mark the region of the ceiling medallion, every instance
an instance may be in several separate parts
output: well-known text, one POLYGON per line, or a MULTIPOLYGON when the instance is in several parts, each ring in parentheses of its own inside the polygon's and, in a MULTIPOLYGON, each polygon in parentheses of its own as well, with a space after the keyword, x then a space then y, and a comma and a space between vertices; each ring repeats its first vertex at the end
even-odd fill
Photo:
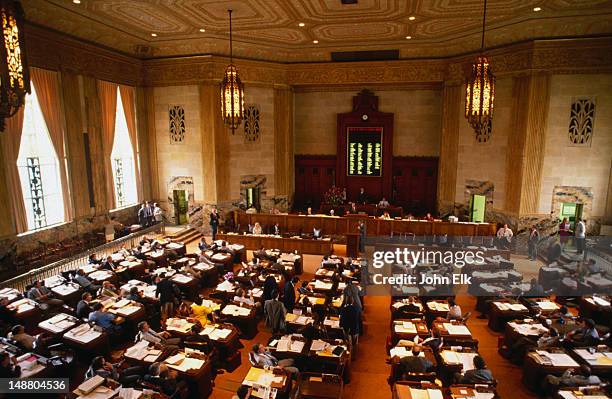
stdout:
POLYGON ((480 54, 473 63, 471 68, 471 72, 466 82, 466 93, 465 116, 477 135, 492 118, 494 102, 495 82, 495 78, 491 70, 490 60, 484 54, 486 11, 487 0, 484 0, 483 25, 482 34, 481 49, 480 54))
POLYGON ((24 34, 24 23, 25 19, 23 10, 19 1, 9 0, 0 0, 0 20, 3 40, 0 50, 0 131, 4 131, 5 125, 5 119, 16 114, 20 107, 24 106, 26 94, 31 92, 29 71, 24 34))
POLYGON ((228 10, 230 26, 230 62, 225 71, 223 80, 221 84, 221 106, 222 116, 225 124, 232 130, 233 135, 235 130, 240 124, 243 118, 244 110, 244 87, 238 75, 237 69, 233 62, 232 29, 232 9, 228 10))

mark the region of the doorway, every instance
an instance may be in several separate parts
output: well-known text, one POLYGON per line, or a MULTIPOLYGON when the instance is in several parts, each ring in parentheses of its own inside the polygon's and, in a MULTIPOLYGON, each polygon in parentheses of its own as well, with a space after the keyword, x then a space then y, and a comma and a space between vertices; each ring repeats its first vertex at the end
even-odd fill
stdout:
POLYGON ((177 225, 187 224, 188 202, 187 192, 184 190, 173 190, 173 200, 175 215, 175 220, 177 225))
POLYGON ((583 203, 562 203, 561 206, 559 218, 561 220, 567 218, 570 224, 572 231, 575 227, 576 221, 582 218, 583 208, 583 203))
POLYGON ((258 187, 251 187, 246 189, 246 197, 247 209, 249 208, 253 208, 257 209, 258 213, 260 210, 260 188, 258 187))
POLYGON ((470 201, 470 222, 476 222, 483 223, 485 218, 486 195, 472 194, 470 201))

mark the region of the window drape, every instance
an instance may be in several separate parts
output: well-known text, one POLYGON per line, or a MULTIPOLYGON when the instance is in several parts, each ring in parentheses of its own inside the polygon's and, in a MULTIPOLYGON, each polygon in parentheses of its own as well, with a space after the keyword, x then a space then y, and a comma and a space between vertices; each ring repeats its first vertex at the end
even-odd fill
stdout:
POLYGON ((98 90, 101 107, 101 118, 104 166, 106 179, 107 203, 108 209, 116 209, 115 192, 111 156, 113 148, 115 131, 116 108, 117 104, 117 85, 110 82, 98 80, 98 90))
POLYGON ((19 154, 24 117, 24 107, 21 107, 14 116, 5 120, 5 130, 0 135, 2 139, 2 149, 6 173, 7 186, 11 200, 11 205, 15 221, 15 225, 17 234, 26 232, 28 227, 25 205, 17 165, 17 161, 19 154))
POLYGON ((68 183, 65 159, 64 128, 61 111, 60 98, 60 91, 57 72, 36 68, 31 68, 31 77, 35 88, 39 103, 49 134, 52 143, 59 161, 59 171, 62 188, 65 221, 72 220, 73 216, 68 183))
POLYGON ((142 188, 140 170, 140 162, 138 154, 138 148, 135 112, 135 91, 134 87, 122 85, 120 85, 119 88, 126 119, 129 136, 132 145, 137 191, 138 199, 139 203, 142 199, 142 188))

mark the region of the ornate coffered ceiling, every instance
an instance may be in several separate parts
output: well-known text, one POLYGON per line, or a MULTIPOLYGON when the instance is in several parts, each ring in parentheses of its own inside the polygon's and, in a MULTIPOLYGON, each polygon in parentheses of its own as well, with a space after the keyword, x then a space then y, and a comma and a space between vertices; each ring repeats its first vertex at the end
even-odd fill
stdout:
MULTIPOLYGON (((22 0, 29 21, 98 44, 141 58, 150 58, 210 54, 226 55, 229 51, 227 8, 233 8, 234 52, 236 57, 285 62, 329 61, 331 51, 346 51, 386 49, 399 49, 401 58, 442 57, 471 52, 479 48, 482 19, 482 0, 359 0, 357 5, 342 5, 340 0, 82 0, 77 5, 71 0, 22 0)), ((573 37, 612 34, 612 0, 488 0, 487 47, 494 47, 531 39, 573 37), (537 12, 532 11, 536 6, 543 10, 537 12)))

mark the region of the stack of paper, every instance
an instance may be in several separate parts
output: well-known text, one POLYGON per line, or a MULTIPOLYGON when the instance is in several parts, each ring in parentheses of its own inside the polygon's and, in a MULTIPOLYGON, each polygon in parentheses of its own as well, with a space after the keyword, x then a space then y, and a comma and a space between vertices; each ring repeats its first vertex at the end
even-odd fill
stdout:
POLYGON ((448 333, 450 335, 466 335, 470 336, 472 334, 471 333, 467 327, 468 326, 462 325, 458 325, 450 323, 443 323, 443 325, 445 329, 448 333))
POLYGON ((166 325, 166 329, 169 331, 173 330, 179 332, 186 333, 190 331, 193 325, 194 324, 189 322, 185 319, 177 318, 170 318, 169 320, 168 318, 166 325))

